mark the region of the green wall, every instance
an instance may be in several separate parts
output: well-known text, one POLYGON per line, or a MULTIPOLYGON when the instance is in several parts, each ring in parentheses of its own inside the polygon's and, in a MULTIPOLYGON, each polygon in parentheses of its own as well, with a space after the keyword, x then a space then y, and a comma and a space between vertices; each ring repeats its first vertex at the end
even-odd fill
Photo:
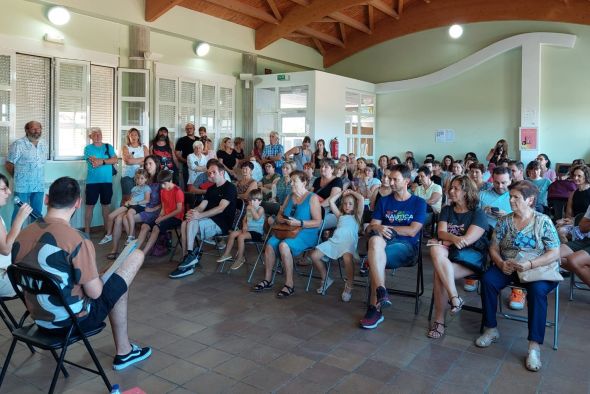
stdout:
MULTIPOLYGON (((399 38, 367 49, 331 67, 326 71, 377 83, 408 79, 428 74, 448 66, 497 41, 517 34, 529 32, 555 32, 575 34, 578 41, 573 49, 546 47, 542 50, 541 73, 540 151, 547 153, 553 162, 569 162, 578 157, 590 159, 589 133, 590 83, 590 26, 526 21, 490 22, 465 25, 463 36, 458 40, 449 39, 446 28, 434 29, 399 38)), ((516 147, 520 117, 520 93, 521 67, 520 50, 515 50, 498 57, 460 76, 432 87, 377 96, 377 153, 382 154, 399 154, 407 150, 414 150, 420 160, 428 153, 433 153, 438 157, 445 153, 462 156, 468 151, 474 151, 480 156, 484 156, 497 139, 504 138, 510 142, 511 156, 517 157, 516 147), (435 144, 433 131, 442 128, 455 129, 457 142, 449 144, 435 144)))

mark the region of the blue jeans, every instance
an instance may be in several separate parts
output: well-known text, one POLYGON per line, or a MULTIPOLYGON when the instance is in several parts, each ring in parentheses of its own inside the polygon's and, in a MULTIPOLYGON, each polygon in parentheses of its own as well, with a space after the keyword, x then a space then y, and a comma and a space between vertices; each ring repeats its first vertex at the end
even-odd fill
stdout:
MULTIPOLYGON (((28 193, 14 192, 14 196, 19 198, 22 202, 27 203, 31 206, 36 214, 41 217, 42 215, 42 211, 44 196, 44 192, 34 192, 28 193)), ((15 218, 18 212, 18 208, 15 204, 15 208, 13 212, 12 219, 13 223, 15 218)))
POLYGON ((488 328, 493 328, 497 326, 496 315, 499 291, 512 282, 527 289, 528 327, 528 340, 543 344, 546 325, 547 311, 547 295, 556 288, 558 282, 540 281, 520 284, 517 273, 506 275, 494 265, 486 271, 481 281, 481 294, 484 318, 484 326, 488 328))

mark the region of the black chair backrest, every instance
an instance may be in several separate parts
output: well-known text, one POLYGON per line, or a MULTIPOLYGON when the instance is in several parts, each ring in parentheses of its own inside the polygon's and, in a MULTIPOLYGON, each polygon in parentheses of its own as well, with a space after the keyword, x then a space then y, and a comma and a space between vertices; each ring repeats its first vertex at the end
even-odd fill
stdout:
POLYGON ((39 269, 12 264, 7 269, 7 274, 18 296, 24 301, 24 292, 34 295, 47 295, 51 297, 53 302, 59 301, 59 306, 65 308, 70 318, 75 318, 75 315, 67 303, 56 278, 51 274, 39 269))

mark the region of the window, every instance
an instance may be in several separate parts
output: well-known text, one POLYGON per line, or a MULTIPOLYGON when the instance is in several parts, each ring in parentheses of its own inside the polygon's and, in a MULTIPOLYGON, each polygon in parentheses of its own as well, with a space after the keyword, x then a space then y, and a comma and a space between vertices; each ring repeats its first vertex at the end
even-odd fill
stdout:
POLYGON ((283 87, 277 88, 273 87, 261 88, 256 89, 256 135, 268 141, 268 134, 273 130, 278 131, 281 137, 281 143, 286 151, 295 146, 300 145, 304 137, 309 134, 309 123, 307 118, 308 96, 308 86, 294 86, 290 87, 283 87))
POLYGON ((345 121, 346 153, 353 153, 358 157, 363 157, 371 161, 375 160, 374 146, 375 128, 375 95, 367 93, 347 91, 345 101, 345 121))
POLYGON ((201 126, 206 127, 208 135, 213 141, 215 148, 221 138, 228 136, 233 138, 235 126, 234 119, 234 88, 220 83, 200 81, 164 75, 158 75, 156 89, 156 128, 166 126, 169 130, 171 140, 175 141, 184 135, 184 126, 189 122, 194 123, 197 129, 201 126))
POLYGON ((96 65, 86 61, 55 58, 18 53, 0 53, 0 155, 6 157, 10 143, 25 136, 24 125, 31 120, 39 121, 43 127, 43 136, 50 145, 49 157, 58 160, 78 159, 82 157, 84 146, 88 143, 87 134, 88 126, 93 125, 102 128, 104 142, 113 143, 114 137, 114 68, 96 65))
POLYGON ((125 69, 118 69, 118 95, 119 99, 118 106, 118 119, 120 134, 120 146, 124 145, 127 130, 133 127, 139 130, 141 135, 143 144, 149 144, 149 123, 148 118, 149 96, 149 70, 125 69))

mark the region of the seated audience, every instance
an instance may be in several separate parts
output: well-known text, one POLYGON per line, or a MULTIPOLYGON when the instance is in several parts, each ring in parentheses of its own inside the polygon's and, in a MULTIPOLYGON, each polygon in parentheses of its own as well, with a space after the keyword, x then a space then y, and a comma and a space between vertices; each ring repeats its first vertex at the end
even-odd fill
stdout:
POLYGON ((485 168, 482 163, 472 163, 469 168, 468 176, 476 185, 479 191, 485 190, 489 190, 492 185, 484 180, 484 176, 485 168))
POLYGON ((280 178, 280 175, 275 172, 275 166, 273 162, 267 162, 264 166, 266 174, 262 179, 258 186, 262 190, 263 194, 263 201, 272 201, 275 196, 273 196, 273 190, 275 189, 276 185, 280 178))
POLYGON ((389 157, 386 155, 381 155, 378 160, 378 167, 376 172, 376 176, 378 179, 382 179, 383 177, 384 172, 387 168, 389 164, 389 157))
POLYGON ((442 187, 444 183, 446 180, 446 175, 443 173, 440 162, 436 160, 432 161, 432 168, 431 170, 432 174, 431 178, 434 183, 442 187))
POLYGON ((518 161, 512 160, 514 161, 510 161, 508 166, 511 172, 512 183, 518 182, 519 181, 524 180, 525 174, 524 164, 520 161, 518 161))
POLYGON ((200 257, 194 249, 195 236, 202 242, 211 239, 217 235, 229 234, 236 212, 237 192, 236 186, 226 179, 226 172, 224 167, 219 161, 212 159, 207 164, 207 171, 209 179, 213 184, 207 190, 202 201, 197 208, 187 211, 186 217, 181 226, 181 241, 184 257, 175 270, 168 275, 172 279, 178 279, 193 274, 195 266, 199 263, 200 257))
POLYGON ((453 156, 449 155, 445 155, 441 164, 441 165, 443 172, 450 173, 452 172, 452 166, 454 161, 453 156))
POLYGON ((353 184, 357 184, 358 183, 360 178, 364 177, 365 173, 365 169, 367 165, 367 162, 365 158, 361 157, 356 160, 356 164, 355 171, 353 174, 353 184))
POLYGON ((305 136, 302 142, 302 146, 296 146, 292 148, 285 153, 285 159, 290 159, 295 163, 295 167, 297 167, 292 170, 296 169, 302 172, 304 164, 312 162, 312 151, 310 150, 311 140, 309 136, 305 136))
POLYGON ((153 223, 143 223, 140 230, 137 240, 137 247, 139 250, 149 233, 150 233, 143 250, 144 254, 147 255, 156 242, 160 233, 164 234, 169 230, 177 228, 181 225, 184 214, 184 192, 177 185, 173 183, 173 173, 168 170, 163 170, 158 175, 158 182, 160 185, 160 191, 161 209, 159 214, 156 218, 153 223))
POLYGON ((443 207, 439 217, 437 236, 439 240, 432 240, 429 244, 433 244, 430 251, 434 269, 433 289, 434 303, 434 320, 427 336, 434 339, 442 337, 445 331, 445 306, 449 303, 451 316, 459 313, 463 305, 463 301, 459 295, 454 281, 476 273, 480 273, 484 270, 488 249, 488 243, 485 234, 488 228, 487 219, 483 211, 478 206, 479 202, 478 189, 472 180, 464 176, 457 176, 452 180, 449 195, 450 205, 443 207))
MULTIPOLYGON (((561 262, 561 266, 579 277, 582 281, 588 285, 590 285, 590 237, 585 237, 587 238, 578 239, 571 241, 566 244, 561 244, 560 250, 561 262)), ((579 230, 584 233, 590 233, 590 205, 579 223, 579 230)))
POLYGON ((539 190, 539 194, 537 198, 537 205, 536 209, 540 212, 544 213, 548 206, 547 197, 548 189, 551 183, 549 179, 541 177, 541 168, 539 162, 535 161, 532 161, 527 164, 526 171, 528 180, 532 182, 539 190))
POLYGON ((238 160, 237 155, 233 147, 233 142, 230 137, 226 137, 222 139, 219 149, 220 148, 217 152, 217 158, 224 166, 232 178, 237 178, 234 170, 237 165, 238 160))
POLYGON ((496 143, 495 147, 491 148, 489 152, 486 157, 487 161, 496 165, 498 165, 498 161, 503 158, 508 158, 508 145, 507 140, 501 139, 496 143))
POLYGON ((249 193, 257 188, 257 183, 252 177, 252 173, 254 166, 250 161, 246 161, 241 164, 242 176, 236 183, 238 198, 242 200, 247 201, 249 197, 249 193))
MULTIPOLYGON (((576 190, 568 196, 565 213, 565 218, 557 221, 556 226, 562 243, 566 243, 573 233, 576 233, 576 238, 580 239, 585 238, 584 233, 574 227, 574 218, 578 215, 585 213, 590 203, 590 168, 584 165, 573 167, 571 171, 574 184, 576 185, 576 190)), ((558 183, 557 181, 552 184, 558 183)))
POLYGON ((557 282, 542 280, 527 282, 521 282, 517 273, 523 274, 530 270, 559 261, 559 251, 560 243, 556 230, 548 216, 535 211, 538 190, 531 182, 524 180, 510 186, 510 202, 512 213, 498 219, 489 251, 493 264, 482 277, 481 290, 484 332, 474 343, 479 347, 487 347, 500 338, 496 320, 497 312, 498 294, 503 288, 512 283, 527 288, 529 341, 526 368, 531 371, 539 371, 542 365, 541 361, 540 348, 544 341, 547 313, 547 295, 557 286, 557 282))
MULTIPOLYGON (((4 220, 0 215, 0 297, 11 297, 15 295, 15 292, 6 273, 6 269, 11 265, 11 254, 13 243, 19 234, 24 223, 33 211, 32 207, 28 203, 24 203, 16 210, 17 212, 9 232, 7 232, 4 220)), ((8 178, 4 175, 0 173, 0 208, 6 205, 12 193, 9 187, 9 183, 8 178)))
POLYGON ((204 153, 204 147, 203 143, 199 139, 193 143, 193 152, 187 156, 188 178, 187 185, 192 185, 196 179, 201 173, 206 172, 206 164, 209 159, 204 153))
MULTIPOLYGON (((111 277, 105 282, 99 277, 94 247, 91 241, 79 231, 71 227, 69 223, 76 210, 81 207, 80 188, 75 179, 63 177, 54 181, 51 185, 46 199, 48 210, 43 222, 39 221, 32 223, 19 234, 13 246, 13 260, 16 265, 38 269, 45 271, 59 282, 71 309, 80 319, 80 328, 84 331, 90 331, 99 327, 108 315, 115 344, 115 355, 112 369, 121 370, 149 357, 152 352, 151 348, 130 343, 127 329, 128 321, 127 316, 128 290, 143 262, 144 256, 141 251, 133 251, 111 277), (49 248, 53 253, 46 253, 49 248)), ((28 310, 41 331, 45 331, 51 334, 62 335, 71 324, 70 320, 61 307, 56 307, 51 300, 25 293, 28 310)))
POLYGON ((325 159, 320 164, 320 177, 316 179, 313 185, 313 191, 317 196, 321 205, 326 211, 324 229, 330 229, 336 227, 337 221, 335 216, 331 213, 329 213, 330 204, 329 203, 329 198, 342 192, 342 180, 334 175, 334 165, 331 159, 325 159))
POLYGON ((237 160, 238 160, 237 165, 239 166, 245 159, 246 161, 246 156, 244 150, 244 139, 240 137, 236 137, 235 139, 234 137, 234 149, 237 160))
POLYGON ((406 166, 410 169, 411 173, 411 179, 415 179, 417 177, 418 167, 417 161, 415 160, 413 156, 409 156, 411 157, 407 157, 405 161, 406 166))
POLYGON ((134 208, 129 209, 125 216, 118 215, 114 220, 112 235, 113 235, 111 252, 106 257, 110 260, 115 260, 118 256, 119 241, 122 233, 123 227, 128 235, 127 242, 134 240, 135 228, 135 223, 143 223, 152 224, 158 216, 161 208, 160 199, 160 185, 157 180, 160 169, 160 158, 155 155, 149 155, 144 160, 144 168, 148 176, 148 185, 150 189, 150 197, 144 208, 141 212, 137 212, 134 208))
POLYGON ((237 240, 237 253, 231 268, 233 270, 239 269, 246 261, 244 254, 246 240, 251 240, 257 242, 264 242, 264 232, 265 214, 264 210, 260 205, 262 201, 262 193, 260 189, 249 190, 246 212, 243 218, 241 229, 230 232, 228 238, 225 251, 221 257, 217 260, 218 264, 233 258, 232 254, 233 245, 237 240))
POLYGON ((314 153, 313 154, 313 160, 314 168, 319 170, 322 160, 327 159, 331 159, 331 155, 329 151, 327 150, 325 146, 325 142, 323 139, 319 139, 316 143, 316 149, 314 153))
POLYGON ((254 147, 251 152, 250 157, 255 157, 258 162, 260 163, 264 162, 262 160, 262 154, 264 150, 265 146, 265 141, 261 138, 259 137, 254 140, 254 147))
POLYGON ((344 263, 346 273, 345 286, 341 296, 342 301, 347 302, 351 300, 354 278, 353 256, 358 256, 357 249, 358 236, 364 210, 364 199, 362 195, 351 190, 348 190, 329 198, 331 210, 338 220, 337 226, 331 238, 324 242, 318 245, 311 255, 311 258, 315 267, 320 274, 321 280, 320 286, 317 290, 317 294, 321 294, 332 285, 333 279, 327 276, 327 271, 322 259, 326 257, 333 260, 342 259, 344 263), (336 201, 341 198, 340 208, 336 205, 336 201))
POLYGON ((265 271, 265 278, 251 289, 255 292, 261 292, 273 287, 272 279, 273 269, 279 254, 285 277, 285 284, 277 294, 278 299, 292 296, 295 292, 293 278, 293 259, 308 249, 316 245, 320 226, 322 221, 321 205, 317 196, 306 189, 308 180, 305 174, 300 171, 293 171, 290 175, 291 179, 292 193, 282 206, 276 219, 277 223, 284 223, 294 227, 300 227, 301 229, 295 238, 279 239, 275 236, 270 237, 266 244, 264 261, 265 271))
POLYGON ((555 172, 551 167, 551 162, 546 154, 543 153, 538 155, 536 160, 541 166, 541 171, 543 178, 549 179, 551 182, 555 181, 556 177, 556 173, 555 172))
POLYGON ((385 269, 392 269, 414 265, 418 252, 419 238, 426 214, 426 203, 422 198, 412 195, 408 191, 408 186, 411 181, 411 173, 408 167, 404 165, 391 166, 389 176, 393 193, 380 199, 375 208, 372 221, 365 231, 370 235, 368 250, 368 261, 371 287, 370 302, 366 314, 360 322, 361 327, 369 329, 376 328, 383 320, 382 308, 392 305, 385 287, 385 269))
MULTIPOLYGON (((414 194, 419 197, 423 198, 427 204, 427 210, 430 214, 432 213, 436 214, 440 213, 442 202, 442 188, 431 180, 431 172, 428 167, 423 166, 418 169, 418 176, 421 184, 415 188, 414 194)), ((431 221, 427 217, 426 222, 431 221)))
MULTIPOLYGON (((570 170, 576 167, 572 165, 573 166, 564 166, 560 167, 555 181, 550 184, 548 191, 548 203, 551 210, 553 219, 558 221, 558 220, 563 219, 568 200, 570 196, 577 188, 576 183, 570 177, 570 170)), ((559 234, 559 227, 558 232, 559 234)))
POLYGON ((130 210, 135 211, 131 215, 145 211, 146 204, 150 201, 151 188, 146 183, 149 177, 149 175, 147 171, 143 169, 138 169, 134 178, 135 182, 135 186, 131 189, 130 198, 125 202, 123 206, 116 209, 108 215, 106 227, 107 234, 97 244, 102 245, 112 241, 113 237, 112 234, 114 223, 117 217, 120 216, 127 233, 130 234, 132 230, 127 227, 128 224, 125 218, 130 210))
POLYGON ((381 179, 381 184, 378 188, 374 190, 370 198, 370 210, 372 213, 375 209, 375 207, 380 199, 391 194, 392 192, 389 175, 390 171, 389 166, 384 172, 383 176, 381 179))
POLYGON ((303 167, 303 171, 307 176, 309 179, 308 190, 312 191, 313 186, 313 182, 314 183, 317 177, 315 176, 314 175, 314 170, 313 163, 309 162, 311 163, 305 163, 303 167))
POLYGON ((296 168, 295 162, 288 160, 283 165, 281 178, 278 181, 275 186, 275 201, 280 207, 291 192, 291 180, 290 175, 296 168))
MULTIPOLYGON (((351 187, 352 182, 348 176, 348 171, 346 163, 340 163, 336 166, 334 175, 342 180, 342 190, 346 190, 351 187)), ((312 183, 313 184, 315 183, 316 179, 314 179, 312 183)))

